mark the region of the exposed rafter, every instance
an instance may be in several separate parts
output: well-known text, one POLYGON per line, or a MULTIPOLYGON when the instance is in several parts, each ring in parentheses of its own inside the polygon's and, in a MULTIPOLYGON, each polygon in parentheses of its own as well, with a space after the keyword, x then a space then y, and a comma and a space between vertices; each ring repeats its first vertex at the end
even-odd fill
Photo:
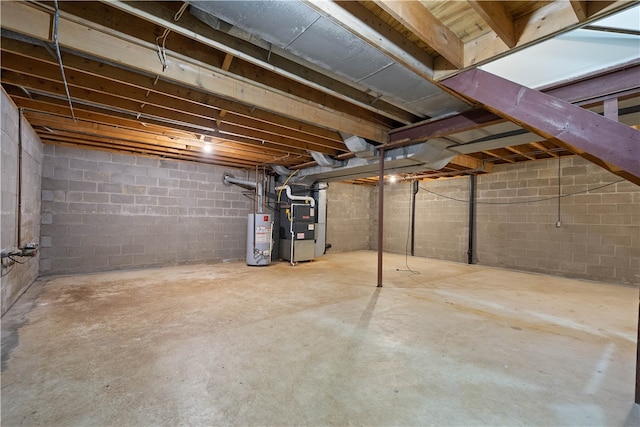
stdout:
POLYGON ((507 11, 503 2, 497 1, 468 0, 469 3, 473 8, 482 18, 495 32, 510 49, 517 45, 517 36, 513 19, 507 11))
POLYGON ((456 34, 447 27, 427 9, 420 2, 406 1, 389 1, 375 0, 378 5, 397 20, 403 25, 408 28, 423 41, 434 49, 456 67, 461 68, 464 66, 464 53, 463 44, 456 34))

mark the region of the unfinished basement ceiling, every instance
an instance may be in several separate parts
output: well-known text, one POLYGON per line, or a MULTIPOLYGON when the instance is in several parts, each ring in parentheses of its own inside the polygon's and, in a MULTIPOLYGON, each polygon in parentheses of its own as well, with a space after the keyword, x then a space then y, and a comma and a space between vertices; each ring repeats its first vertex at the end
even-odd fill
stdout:
MULTIPOLYGON (((410 112, 423 119, 461 112, 470 108, 468 104, 452 96, 345 29, 304 2, 271 0, 267 1, 201 1, 189 2, 193 7, 207 15, 201 18, 207 23, 219 19, 277 47, 291 55, 318 66, 325 72, 347 81, 379 99, 383 99, 410 112)), ((195 16, 203 16, 196 11, 195 16)))
MULTIPOLYGON (((2 25, 2 85, 45 143, 147 155, 246 168, 281 166, 291 169, 315 167, 318 157, 342 163, 356 156, 344 144, 345 135, 356 135, 375 145, 391 141, 393 146, 409 146, 444 137, 456 150, 449 163, 437 170, 411 171, 424 178, 490 172, 493 165, 584 153, 553 139, 542 138, 500 118, 436 134, 415 134, 416 129, 444 128, 468 116, 481 116, 487 112, 442 87, 441 80, 479 65, 496 63, 530 47, 543 49, 548 40, 626 10, 637 10, 636 2, 623 1, 603 2, 464 2, 460 1, 408 2, 334 2, 309 0, 303 1, 163 2, 59 2, 58 28, 54 28, 56 9, 51 1, 0 2, 2 25), (61 57, 59 62, 53 35, 58 39, 61 57), (399 137, 413 129, 412 138, 399 137)), ((609 74, 623 73, 626 86, 598 92, 591 89, 601 73, 573 82, 544 88, 546 92, 598 112, 605 97, 620 97, 620 121, 640 125, 637 115, 639 84, 627 84, 640 65, 636 59, 609 74), (580 97, 562 95, 572 91, 586 94, 580 97)), ((546 57, 546 68, 554 68, 554 59, 546 57)), ((360 177, 357 182, 374 182, 360 177)))

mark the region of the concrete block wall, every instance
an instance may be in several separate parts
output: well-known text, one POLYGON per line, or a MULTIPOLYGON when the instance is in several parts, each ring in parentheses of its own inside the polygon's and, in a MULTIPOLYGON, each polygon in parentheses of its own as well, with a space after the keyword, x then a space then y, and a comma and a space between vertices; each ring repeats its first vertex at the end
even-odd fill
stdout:
MULTIPOLYGON (((468 234, 468 204, 441 197, 437 193, 462 200, 469 200, 469 178, 454 178, 443 180, 420 182, 419 186, 435 193, 419 189, 416 198, 416 213, 414 251, 415 256, 466 262, 468 234)), ((384 206, 384 250, 393 253, 410 254, 410 231, 412 186, 410 182, 385 183, 384 206)), ((371 249, 377 249, 377 221, 375 221, 375 228, 371 238, 371 249)), ((377 213, 377 187, 372 198, 372 208, 377 213)))
POLYGON ((367 186, 363 186, 339 183, 330 183, 327 192, 327 240, 332 246, 329 252, 343 252, 369 249, 369 237, 372 231, 371 226, 372 212, 370 208, 372 188, 367 186))
MULTIPOLYGON (((40 140, 26 120, 22 118, 22 184, 21 207, 21 233, 20 242, 17 241, 18 199, 18 135, 19 111, 2 89, 0 103, 2 112, 0 146, 1 157, 0 172, 1 200, 0 237, 0 249, 13 250, 30 242, 39 243, 40 227, 40 190, 43 152, 40 140)), ((32 283, 38 276, 39 255, 34 258, 21 258, 22 264, 7 265, 9 261, 5 259, 6 268, 2 268, 1 287, 1 310, 3 314, 32 283)))
MULTIPOLYGON (((560 194, 568 196, 560 198, 560 228, 556 227, 558 216, 558 159, 529 162, 523 164, 495 166, 493 173, 477 176, 476 241, 474 261, 481 264, 563 276, 634 285, 640 283, 640 187, 626 181, 616 183, 620 178, 577 156, 560 159, 560 194)), ((415 255, 467 263, 469 178, 454 178, 421 182, 421 188, 416 199, 416 230, 415 255)), ((410 202, 410 185, 406 183, 385 186, 385 251, 405 254, 410 202)), ((377 189, 372 194, 372 220, 371 249, 377 249, 376 236, 377 189)))
POLYGON ((416 197, 415 255, 420 256, 462 262, 467 262, 468 240, 468 226, 469 204, 462 201, 469 200, 469 190, 470 186, 468 177, 459 177, 443 180, 438 180, 427 183, 420 183, 420 188, 416 197), (451 199, 440 196, 445 195, 451 199))
POLYGON ((210 262, 228 259, 245 259, 247 215, 251 210, 254 202, 243 194, 245 190, 237 186, 223 184, 223 174, 228 171, 237 177, 248 178, 247 172, 209 165, 48 145, 45 148, 42 185, 42 250, 40 266, 42 275, 76 273, 197 262, 210 262))
POLYGON ((482 264, 551 274, 625 284, 640 284, 640 187, 627 181, 609 185, 622 179, 577 156, 560 159, 560 194, 569 196, 560 198, 560 227, 555 226, 558 219, 558 159, 530 162, 520 166, 497 166, 493 174, 478 176, 478 194, 477 219, 478 229, 477 250, 478 262, 482 264), (519 204, 524 199, 550 199, 534 203, 519 204))

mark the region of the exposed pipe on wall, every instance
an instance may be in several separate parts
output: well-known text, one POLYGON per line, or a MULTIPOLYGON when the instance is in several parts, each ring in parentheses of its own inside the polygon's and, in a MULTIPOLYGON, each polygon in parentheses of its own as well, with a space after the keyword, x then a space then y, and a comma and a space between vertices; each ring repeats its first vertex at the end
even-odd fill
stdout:
POLYGON ((22 226, 22 175, 23 153, 22 129, 23 111, 20 107, 18 117, 18 144, 17 187, 17 225, 16 247, 19 248, 21 245, 21 240, 22 236, 21 232, 22 226))
POLYGON ((468 264, 474 264, 474 244, 475 226, 476 184, 476 175, 472 174, 470 176, 469 174, 470 180, 469 211, 469 224, 468 249, 467 253, 468 257, 468 264))

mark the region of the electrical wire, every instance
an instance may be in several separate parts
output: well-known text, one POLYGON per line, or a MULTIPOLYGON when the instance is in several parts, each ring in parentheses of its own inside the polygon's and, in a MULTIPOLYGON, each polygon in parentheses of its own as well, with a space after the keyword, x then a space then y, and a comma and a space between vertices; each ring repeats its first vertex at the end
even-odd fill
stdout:
POLYGON ((53 29, 53 39, 57 55, 58 62, 63 80, 65 90, 72 118, 75 124, 76 120, 68 85, 63 64, 60 49, 58 38, 59 16, 60 16, 58 4, 58 0, 54 0, 55 12, 54 16, 53 29))
MULTIPOLYGON (((509 202, 487 202, 475 201, 476 205, 484 204, 485 205, 505 205, 520 204, 535 203, 557 199, 571 196, 580 194, 584 194, 603 188, 620 183, 626 181, 623 179, 609 183, 605 184, 592 188, 588 189, 565 194, 563 195, 544 198, 538 199, 528 200, 509 202)), ((448 196, 432 191, 420 186, 419 188, 427 192, 443 198, 451 200, 460 202, 469 203, 469 200, 465 200, 452 197, 448 196)))
MULTIPOLYGON (((156 42, 157 52, 162 67, 163 73, 166 69, 168 64, 166 54, 166 41, 168 36, 171 31, 169 28, 165 28, 165 29, 162 35, 156 38, 156 42)), ((181 17, 188 6, 188 2, 184 2, 178 11, 174 16, 174 21, 178 21, 181 17)))
POLYGON ((10 255, 6 257, 15 263, 20 264, 25 264, 25 263, 23 260, 22 262, 17 260, 18 259, 16 259, 11 255, 10 255))
MULTIPOLYGON (((421 272, 416 270, 411 269, 408 264, 408 253, 409 243, 411 231, 411 216, 412 212, 410 207, 407 228, 407 237, 405 247, 405 269, 396 268, 396 271, 407 271, 414 275, 421 274, 421 272)), ((410 205, 411 207, 411 203, 413 195, 413 190, 410 185, 410 205)))
POLYGON ((282 186, 280 188, 278 195, 277 202, 280 203, 281 197, 282 192, 290 179, 300 170, 298 169, 291 173, 284 182, 282 186))
POLYGON ((558 189, 557 214, 557 223, 559 227, 559 225, 561 221, 561 162, 562 156, 558 156, 558 171, 557 175, 558 185, 558 189))

